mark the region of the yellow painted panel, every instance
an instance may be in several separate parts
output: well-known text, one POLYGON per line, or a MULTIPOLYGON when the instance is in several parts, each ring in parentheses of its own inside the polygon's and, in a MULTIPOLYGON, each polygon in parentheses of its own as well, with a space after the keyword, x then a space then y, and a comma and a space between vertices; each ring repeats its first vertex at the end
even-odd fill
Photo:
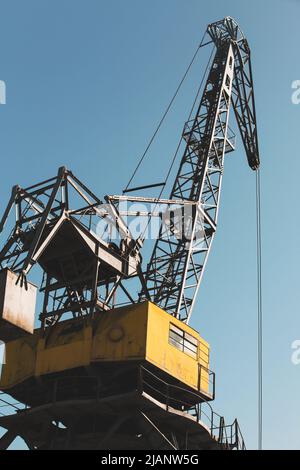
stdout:
POLYGON ((201 365, 201 387, 202 391, 208 391, 208 385, 209 351, 209 346, 196 331, 168 314, 150 302, 143 303, 100 313, 93 319, 86 319, 85 322, 70 320, 59 323, 54 329, 47 331, 45 338, 40 336, 40 331, 36 330, 34 335, 7 343, 7 363, 4 367, 0 383, 0 389, 8 389, 32 376, 40 376, 85 366, 95 362, 146 360, 175 378, 195 389, 199 389, 199 369, 201 365), (198 359, 194 358, 169 343, 169 333, 170 323, 185 331, 198 340, 198 359))
POLYGON ((37 345, 37 336, 27 336, 7 343, 5 348, 6 364, 3 365, 0 381, 0 389, 5 390, 21 382, 34 375, 37 345))
POLYGON ((44 375, 50 373, 67 370, 77 367, 86 366, 90 364, 91 356, 92 334, 92 326, 83 326, 83 323, 75 322, 74 323, 66 321, 59 324, 54 329, 48 340, 41 338, 38 343, 38 347, 35 374, 37 376, 44 375))
MULTIPOLYGON (((149 303, 148 320, 147 342, 146 359, 150 362, 186 384, 196 389, 199 389, 199 364, 200 360, 190 356, 169 343, 169 333, 170 323, 187 332, 199 341, 198 358, 200 354, 200 347, 206 354, 206 360, 201 359, 202 365, 208 368, 209 364, 207 358, 209 347, 207 342, 203 340, 197 332, 187 325, 171 316, 154 304, 149 303)), ((201 389, 208 392, 208 372, 202 369, 201 374, 201 389)))
POLYGON ((97 324, 93 338, 92 355, 92 361, 121 361, 139 359, 145 359, 146 336, 147 326, 147 314, 148 308, 147 303, 143 303, 102 313, 97 320, 97 324))

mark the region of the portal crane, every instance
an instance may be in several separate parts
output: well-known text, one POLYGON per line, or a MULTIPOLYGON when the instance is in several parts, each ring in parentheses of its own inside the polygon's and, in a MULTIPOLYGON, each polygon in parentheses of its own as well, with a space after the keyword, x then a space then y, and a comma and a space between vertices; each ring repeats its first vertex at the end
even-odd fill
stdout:
POLYGON ((67 448, 132 449, 172 449, 245 448, 237 421, 227 427, 223 417, 213 411, 210 402, 215 398, 215 376, 209 367, 209 345, 195 330, 188 325, 216 229, 225 154, 235 149, 235 137, 229 126, 229 109, 233 107, 250 168, 256 172, 260 165, 250 51, 247 41, 234 19, 227 17, 208 26, 207 33, 216 50, 195 116, 185 124, 183 135, 185 148, 169 199, 122 196, 108 196, 102 201, 70 171, 61 167, 58 176, 26 188, 14 185, 9 203, 0 222, 0 232, 6 232, 11 211, 15 207, 16 220, 0 252, 0 339, 6 342, 6 360, 0 380, 0 389, 21 403, 22 412, 0 417, 0 425, 8 430, 0 442, 0 448, 7 448, 16 435, 21 435, 31 449, 67 448), (160 212, 122 209, 122 201, 131 202, 158 203, 166 208, 167 217, 162 221, 150 260, 145 271, 142 262, 143 234, 134 238, 127 221, 130 216, 162 217, 160 212), (37 288, 28 278, 34 266, 42 273, 40 289, 43 299, 40 316, 41 328, 35 328, 35 313, 37 288), (118 241, 103 236, 113 229, 119 237, 118 241))

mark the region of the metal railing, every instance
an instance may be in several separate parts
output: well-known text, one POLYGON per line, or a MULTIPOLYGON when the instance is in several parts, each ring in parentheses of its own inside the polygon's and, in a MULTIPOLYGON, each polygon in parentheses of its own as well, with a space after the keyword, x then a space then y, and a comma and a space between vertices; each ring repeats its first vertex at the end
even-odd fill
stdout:
POLYGON ((204 393, 202 394, 208 395, 211 400, 214 400, 215 396, 215 373, 209 369, 202 365, 200 365, 199 368, 198 387, 198 391, 204 393), (203 381, 205 385, 204 389, 202 385, 203 381))
MULTIPOLYGON (((180 410, 188 414, 197 422, 203 424, 208 428, 212 438, 221 445, 223 449, 231 449, 244 450, 246 449, 243 437, 237 419, 230 425, 226 424, 224 418, 214 411, 208 401, 202 396, 185 388, 171 384, 156 375, 145 367, 141 365, 138 369, 137 383, 135 388, 130 387, 127 391, 132 392, 137 390, 140 394, 144 393, 157 400, 165 406, 167 411, 174 409, 180 410)), ((47 404, 71 400, 97 400, 111 395, 111 389, 105 389, 97 376, 67 376, 54 379, 52 382, 47 384, 47 392, 42 393, 42 400, 43 404, 47 404)), ((16 401, 4 392, 0 392, 0 416, 4 416, 16 412, 21 412, 29 407, 27 405, 16 401)), ((32 389, 32 393, 37 391, 32 389)))
POLYGON ((230 426, 226 424, 224 418, 214 411, 208 401, 194 403, 197 399, 199 402, 199 395, 184 388, 168 383, 148 370, 144 366, 140 366, 139 383, 139 388, 141 392, 145 392, 154 398, 159 397, 158 400, 165 405, 167 411, 171 408, 179 409, 189 414, 199 423, 205 424, 208 428, 212 437, 225 449, 245 450, 246 446, 237 421, 236 419, 230 426), (184 400, 178 396, 185 396, 184 400))

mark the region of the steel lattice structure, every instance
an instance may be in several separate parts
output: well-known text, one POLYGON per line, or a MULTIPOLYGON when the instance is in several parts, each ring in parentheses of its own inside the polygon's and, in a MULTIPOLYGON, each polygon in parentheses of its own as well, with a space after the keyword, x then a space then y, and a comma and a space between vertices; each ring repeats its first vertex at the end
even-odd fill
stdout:
MULTIPOLYGON (((214 412, 209 402, 215 398, 214 372, 209 369, 209 346, 187 325, 183 325, 170 315, 188 324, 217 227, 225 155, 235 149, 235 136, 229 126, 229 108, 233 107, 250 168, 257 171, 260 164, 249 44, 234 19, 227 17, 208 26, 207 33, 216 50, 194 118, 186 123, 182 137, 185 147, 169 199, 111 195, 101 200, 67 168, 61 167, 55 177, 26 188, 14 185, 9 202, 0 223, 0 233, 6 232, 11 211, 15 210, 14 224, 0 252, 0 275, 13 275, 9 292, 28 291, 29 272, 37 265, 42 273, 40 291, 44 295, 40 318, 42 328, 26 328, 12 321, 10 330, 4 330, 10 343, 19 338, 21 347, 11 347, 12 358, 19 357, 17 369, 27 369, 17 383, 8 369, 4 390, 27 406, 23 409, 1 398, 4 404, 14 407, 19 412, 0 419, 7 432, 0 440, 0 449, 7 448, 17 435, 23 436, 30 449, 169 449, 176 450, 199 449, 246 449, 237 420, 227 426, 223 417, 214 412), (141 252, 144 240, 144 232, 136 236, 131 232, 128 217, 142 217, 149 221, 153 218, 161 219, 158 234, 147 268, 143 270, 141 252), (149 210, 124 208, 121 202, 135 202, 155 205, 149 210), (118 239, 104 235, 112 230, 118 234, 118 239), (116 309, 126 304, 130 307, 116 309)), ((34 324, 35 307, 30 304, 26 314, 34 324)), ((15 308, 18 314, 21 302, 15 308)))
POLYGON ((146 275, 147 286, 153 301, 171 314, 184 321, 188 322, 191 315, 197 292, 199 288, 217 225, 220 195, 224 163, 224 155, 234 149, 234 139, 228 127, 229 110, 232 102, 250 167, 255 171, 259 166, 259 157, 250 52, 247 41, 235 21, 229 17, 208 27, 207 31, 217 48, 200 103, 194 119, 186 124, 183 135, 187 145, 169 198, 196 203, 195 209, 189 219, 181 222, 187 228, 185 237, 178 238, 175 231, 171 235, 167 227, 162 226, 159 237, 156 242, 146 275))
POLYGON ((43 326, 52 325, 66 313, 70 313, 74 316, 92 314, 96 310, 107 310, 122 303, 116 297, 121 295, 123 303, 133 303, 147 298, 184 322, 189 321, 216 230, 218 215, 225 154, 235 149, 235 137, 229 126, 229 112, 232 104, 250 167, 255 171, 259 166, 259 157, 250 52, 248 43, 234 19, 228 17, 207 27, 207 32, 216 50, 208 75, 200 103, 193 119, 186 123, 183 133, 185 148, 169 199, 117 196, 106 196, 104 203, 65 167, 60 168, 57 176, 24 189, 18 186, 13 187, 11 198, 0 223, 1 233, 13 206, 16 213, 15 225, 0 253, 0 271, 7 268, 18 274, 20 283, 26 282, 28 273, 35 264, 39 264, 44 272, 41 290, 45 296, 41 318, 43 326), (163 204, 166 208, 167 222, 163 220, 147 269, 142 268, 141 250, 143 243, 143 233, 137 239, 131 235, 127 222, 127 216, 159 217, 155 212, 120 211, 121 200, 163 204), (104 218, 107 225, 113 227, 120 236, 118 244, 104 241, 96 230, 97 223, 104 218), (67 238, 80 240, 70 253, 60 253, 56 246, 61 232, 67 238), (139 279, 139 288, 125 284, 133 278, 139 279), (85 258, 82 249, 81 243, 86 247, 85 258))
POLYGON ((112 202, 104 203, 65 167, 61 167, 55 177, 26 188, 18 186, 13 187, 11 197, 0 224, 0 233, 4 228, 10 212, 14 207, 16 216, 15 225, 0 253, 0 270, 9 269, 17 274, 20 284, 26 283, 29 272, 36 263, 43 269, 43 277, 40 290, 44 295, 43 307, 40 317, 43 327, 52 325, 61 319, 64 314, 71 313, 74 317, 92 314, 97 310, 109 310, 114 304, 114 295, 118 288, 125 294, 128 303, 135 302, 122 283, 123 279, 138 276, 143 286, 144 280, 140 265, 140 245, 131 238, 128 228, 112 202), (112 225, 120 234, 121 242, 118 246, 106 242, 97 235, 97 224, 105 218, 106 225, 112 225), (65 242, 61 244, 62 239, 69 241, 67 249, 65 242))

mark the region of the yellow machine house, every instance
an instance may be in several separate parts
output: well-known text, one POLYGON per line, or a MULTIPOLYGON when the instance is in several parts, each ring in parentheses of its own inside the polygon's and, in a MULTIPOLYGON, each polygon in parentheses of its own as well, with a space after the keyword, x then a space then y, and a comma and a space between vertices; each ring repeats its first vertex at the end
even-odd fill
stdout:
POLYGON ((67 320, 59 323, 53 331, 46 331, 46 335, 39 329, 35 330, 33 335, 24 335, 7 343, 6 348, 6 363, 3 367, 0 388, 28 404, 37 404, 41 395, 54 393, 53 383, 69 380, 73 387, 75 377, 99 378, 106 383, 107 388, 111 393, 111 379, 118 374, 117 389, 131 389, 134 385, 138 386, 139 375, 143 369, 143 365, 157 377, 164 381, 178 385, 178 397, 184 395, 184 388, 195 393, 189 393, 189 401, 204 399, 213 399, 214 375, 209 370, 209 346, 195 330, 165 312, 150 301, 100 313, 93 318, 67 320))

